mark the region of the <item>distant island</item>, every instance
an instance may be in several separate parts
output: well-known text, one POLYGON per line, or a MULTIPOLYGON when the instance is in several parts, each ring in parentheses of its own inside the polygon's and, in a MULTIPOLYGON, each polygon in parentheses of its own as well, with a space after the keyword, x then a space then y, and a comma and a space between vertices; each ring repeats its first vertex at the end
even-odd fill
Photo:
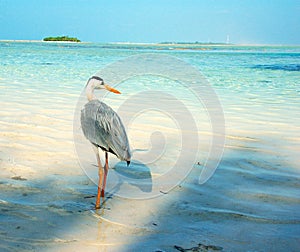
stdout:
POLYGON ((227 45, 230 43, 216 42, 201 42, 198 41, 194 42, 160 42, 159 44, 175 45, 227 45))
POLYGON ((42 40, 45 41, 59 41, 74 42, 81 42, 78 38, 65 36, 58 36, 56 37, 47 37, 42 40))

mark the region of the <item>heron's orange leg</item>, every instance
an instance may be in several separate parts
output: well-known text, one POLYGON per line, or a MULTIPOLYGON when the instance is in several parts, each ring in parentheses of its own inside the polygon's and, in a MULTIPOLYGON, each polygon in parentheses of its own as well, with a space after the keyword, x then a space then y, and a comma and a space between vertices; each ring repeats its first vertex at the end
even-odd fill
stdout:
POLYGON ((102 188, 101 197, 105 198, 104 197, 105 195, 105 191, 107 176, 109 167, 108 166, 108 154, 109 153, 105 152, 105 159, 104 174, 103 186, 102 188))
POLYGON ((98 191, 97 195, 96 204, 95 208, 98 209, 100 208, 100 197, 102 189, 103 177, 103 168, 101 164, 100 155, 99 157, 98 149, 96 155, 97 156, 98 168, 99 181, 98 182, 98 191))

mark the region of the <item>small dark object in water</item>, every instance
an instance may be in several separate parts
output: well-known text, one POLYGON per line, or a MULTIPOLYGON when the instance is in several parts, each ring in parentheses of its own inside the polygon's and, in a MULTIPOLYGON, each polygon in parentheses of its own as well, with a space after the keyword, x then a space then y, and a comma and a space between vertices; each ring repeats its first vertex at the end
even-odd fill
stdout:
POLYGON ((165 191, 160 190, 160 193, 164 194, 168 194, 168 192, 163 192, 165 191))
POLYGON ((97 197, 94 195, 90 195, 88 196, 84 196, 84 199, 87 199, 97 197))
POLYGON ((12 177, 11 178, 11 179, 24 181, 27 180, 27 179, 20 176, 14 176, 12 177))
POLYGON ((219 246, 210 245, 206 245, 199 243, 197 247, 193 247, 191 248, 185 249, 179 246, 176 245, 173 247, 179 251, 184 252, 190 252, 188 251, 197 252, 202 252, 215 251, 219 251, 223 250, 223 248, 219 246))

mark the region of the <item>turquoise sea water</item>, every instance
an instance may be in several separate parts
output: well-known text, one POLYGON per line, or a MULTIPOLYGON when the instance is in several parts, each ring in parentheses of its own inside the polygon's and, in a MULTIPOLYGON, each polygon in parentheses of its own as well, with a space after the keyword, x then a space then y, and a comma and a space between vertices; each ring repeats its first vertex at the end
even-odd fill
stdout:
MULTIPOLYGON (((66 215, 66 221, 73 220, 69 215, 76 212, 76 219, 84 218, 75 210, 93 202, 86 202, 87 187, 92 194, 97 189, 87 182, 77 186, 74 180, 70 184, 54 182, 53 175, 59 173, 61 182, 72 176, 86 177, 80 171, 73 151, 72 124, 75 107, 83 87, 90 76, 109 64, 133 55, 150 53, 174 56, 196 67, 207 79, 219 97, 225 117, 226 140, 224 154, 216 173, 205 185, 198 185, 195 178, 198 174, 197 167, 182 185, 173 192, 174 200, 170 197, 153 218, 158 226, 154 231, 150 229, 126 247, 130 251, 145 249, 143 244, 147 244, 146 252, 158 249, 173 251, 173 244, 191 248, 201 242, 222 246, 227 251, 296 251, 300 241, 300 178, 299 153, 300 129, 300 46, 170 45, 94 44, 51 43, 32 42, 0 42, 0 169, 0 238, 3 242, 0 248, 9 251, 17 245, 27 249, 45 247, 54 249, 58 242, 52 237, 59 237, 68 232, 55 220, 43 226, 39 233, 26 231, 24 225, 46 217, 40 212, 45 211, 53 219, 66 215), (38 197, 18 197, 23 190, 38 197), (51 204, 42 195, 44 190, 51 196, 51 204), (56 190, 65 191, 66 198, 57 195, 56 190), (46 178, 51 180, 48 185, 38 183, 46 178), (16 207, 24 208, 25 213, 17 212, 16 207), (28 180, 10 179, 17 176, 28 180)), ((122 87, 125 94, 140 87, 135 81, 130 88, 122 87)), ((108 227, 111 233, 115 227, 108 227)), ((85 217, 90 218, 86 212, 85 217)))

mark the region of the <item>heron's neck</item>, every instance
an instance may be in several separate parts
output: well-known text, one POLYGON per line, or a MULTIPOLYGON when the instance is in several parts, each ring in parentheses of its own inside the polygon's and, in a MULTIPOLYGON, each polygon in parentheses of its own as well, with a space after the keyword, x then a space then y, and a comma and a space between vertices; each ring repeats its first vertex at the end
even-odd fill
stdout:
POLYGON ((91 82, 87 84, 86 89, 86 93, 88 101, 94 100, 97 99, 94 93, 95 86, 93 86, 95 85, 91 82))

